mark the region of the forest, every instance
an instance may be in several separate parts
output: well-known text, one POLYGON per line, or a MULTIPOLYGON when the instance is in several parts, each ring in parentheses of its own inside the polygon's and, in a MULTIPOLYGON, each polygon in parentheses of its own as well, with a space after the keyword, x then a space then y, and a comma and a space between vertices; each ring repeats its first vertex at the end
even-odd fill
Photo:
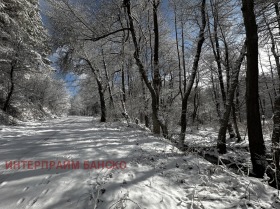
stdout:
POLYGON ((263 135, 269 125, 271 147, 267 147, 267 152, 273 151, 272 156, 275 162, 274 170, 279 163, 277 145, 279 141, 278 109, 280 102, 277 98, 280 74, 279 48, 280 23, 279 6, 277 1, 244 1, 195 0, 187 2, 178 0, 168 1, 152 0, 154 1, 48 1, 46 15, 49 21, 51 41, 58 57, 57 65, 63 73, 73 73, 79 77, 79 93, 72 98, 71 114, 93 115, 99 113, 101 122, 121 118, 145 124, 155 134, 159 134, 174 141, 183 149, 188 149, 189 145, 185 138, 188 130, 210 125, 217 127, 216 146, 219 154, 227 153, 226 138, 235 138, 239 143, 247 134, 254 176, 262 177, 267 167, 266 149, 263 135))
POLYGON ((14 125, 21 121, 63 117, 67 115, 97 117, 101 125, 123 120, 129 127, 140 126, 157 137, 163 137, 183 152, 196 153, 215 164, 224 165, 239 174, 260 178, 268 176, 270 185, 278 189, 280 178, 279 152, 280 128, 280 4, 277 0, 103 0, 2 0, 0 4, 0 124, 14 125))

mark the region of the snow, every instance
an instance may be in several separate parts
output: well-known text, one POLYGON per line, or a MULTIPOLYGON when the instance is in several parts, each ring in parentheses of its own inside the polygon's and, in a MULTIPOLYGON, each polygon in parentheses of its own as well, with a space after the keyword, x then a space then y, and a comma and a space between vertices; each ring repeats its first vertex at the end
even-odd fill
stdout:
POLYGON ((0 126, 0 209, 29 208, 33 209, 74 208, 96 208, 100 209, 119 208, 165 209, 182 208, 212 209, 233 208, 280 208, 279 198, 276 190, 266 185, 265 181, 235 174, 221 166, 213 165, 193 153, 182 153, 168 141, 152 135, 148 132, 134 126, 129 128, 123 123, 118 122, 102 124, 96 119, 85 117, 69 117, 40 122, 27 122, 15 127, 0 126), (67 161, 72 160, 76 162, 93 161, 125 161, 127 167, 123 169, 85 169, 84 165, 77 169, 38 168, 34 169, 6 169, 6 161, 67 161))
MULTIPOLYGON (((241 138, 241 142, 237 142, 236 138, 229 139, 228 133, 226 141, 227 145, 227 153, 219 156, 216 149, 219 129, 219 125, 217 124, 206 125, 198 127, 196 126, 191 126, 187 128, 185 142, 190 148, 190 150, 194 148, 199 151, 205 155, 219 157, 223 159, 223 160, 227 160, 231 161, 234 165, 243 167, 241 170, 239 167, 238 173, 243 174, 245 170, 251 168, 251 158, 249 150, 249 144, 247 131, 245 126, 241 123, 238 124, 240 130, 241 138)), ((273 128, 273 123, 272 119, 267 119, 263 127, 263 135, 267 153, 270 154, 271 140, 271 135, 273 128)), ((173 137, 173 141, 178 141, 178 134, 180 130, 177 130, 177 134, 173 137)), ((249 173, 249 169, 246 173, 247 174, 249 173)))

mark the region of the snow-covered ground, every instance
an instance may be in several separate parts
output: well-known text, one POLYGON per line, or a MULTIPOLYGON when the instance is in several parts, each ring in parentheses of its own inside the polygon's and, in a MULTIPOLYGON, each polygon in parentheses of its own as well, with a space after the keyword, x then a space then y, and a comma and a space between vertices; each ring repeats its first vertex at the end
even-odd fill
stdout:
MULTIPOLYGON (((212 124, 202 125, 198 128, 194 126, 187 127, 186 134, 185 142, 189 147, 190 150, 196 149, 198 151, 202 154, 210 156, 220 157, 224 160, 232 161, 230 162, 240 168, 235 172, 242 174, 246 169, 246 175, 247 175, 251 166, 251 159, 249 149, 249 145, 248 136, 247 132, 246 127, 243 123, 238 123, 240 135, 241 135, 241 142, 237 142, 236 138, 230 139, 227 133, 227 138, 226 142, 227 146, 227 153, 221 156, 219 156, 216 148, 219 129, 219 124, 212 124)), ((273 126, 273 122, 271 119, 267 119, 263 127, 263 135, 267 154, 270 155, 271 142, 273 126)), ((178 143, 179 137, 180 129, 177 128, 172 140, 178 143)))
POLYGON ((20 208, 45 209, 65 208, 70 209, 96 208, 100 209, 119 208, 135 209, 140 208, 152 209, 195 208, 201 209, 258 208, 280 208, 277 191, 257 179, 239 176, 222 167, 213 165, 193 154, 186 155, 179 151, 166 140, 155 137, 143 130, 126 126, 120 123, 112 123, 102 124, 94 119, 86 117, 69 117, 38 123, 25 123, 19 126, 12 127, 2 126, 0 132, 0 209, 16 209, 20 208), (126 167, 110 169, 106 168, 90 169, 83 165, 85 161, 96 162, 126 162, 126 167), (35 162, 61 162, 71 162, 79 162, 80 167, 54 168, 34 166, 35 162), (24 168, 16 169, 9 167, 11 161, 30 161, 31 165, 24 168))

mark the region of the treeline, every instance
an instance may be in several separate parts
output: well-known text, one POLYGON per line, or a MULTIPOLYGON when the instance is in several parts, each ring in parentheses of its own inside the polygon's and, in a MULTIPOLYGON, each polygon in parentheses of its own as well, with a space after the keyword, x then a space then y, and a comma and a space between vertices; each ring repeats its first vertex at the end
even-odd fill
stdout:
POLYGON ((4 0, 0 2, 0 91, 0 95, 1 123, 8 123, 7 118, 8 115, 22 120, 27 119, 34 119, 43 118, 47 116, 65 114, 69 108, 69 97, 63 80, 56 79, 54 69, 50 66, 51 62, 47 58, 50 53, 47 31, 44 29, 39 11, 39 4, 37 0, 4 0))

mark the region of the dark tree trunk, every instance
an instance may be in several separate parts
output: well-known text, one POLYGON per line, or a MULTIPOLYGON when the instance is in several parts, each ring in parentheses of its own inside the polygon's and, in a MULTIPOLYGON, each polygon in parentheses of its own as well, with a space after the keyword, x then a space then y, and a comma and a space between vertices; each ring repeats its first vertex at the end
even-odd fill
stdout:
POLYGON ((235 107, 238 114, 239 120, 239 122, 242 122, 242 120, 240 108, 240 102, 239 98, 240 94, 239 85, 238 83, 236 90, 236 96, 235 94, 236 98, 236 103, 235 107))
MULTIPOLYGON (((224 34, 222 28, 220 24, 220 22, 218 22, 222 36, 225 48, 225 59, 226 77, 226 81, 227 89, 226 93, 228 94, 228 93, 230 86, 230 72, 231 66, 230 68, 229 54, 229 50, 225 35, 224 34)), ((230 138, 234 138, 235 136, 235 133, 230 122, 229 122, 228 126, 228 130, 230 137, 230 138)), ((238 128, 237 123, 236 123, 233 121, 235 129, 235 131, 239 132, 238 128)), ((240 136, 240 134, 238 133, 236 133, 237 134, 240 136)), ((233 113, 232 115, 234 115, 233 113)))
POLYGON ((184 94, 182 102, 181 122, 180 142, 180 146, 184 146, 185 135, 187 123, 186 124, 187 114, 187 105, 189 96, 194 83, 198 68, 199 61, 202 48, 205 38, 204 36, 206 23, 205 5, 205 1, 207 0, 202 0, 201 9, 202 23, 199 34, 196 50, 196 54, 194 59, 191 73, 188 85, 184 94))
POLYGON ((258 76, 259 72, 258 67, 258 34, 255 14, 254 11, 254 0, 242 0, 242 9, 245 27, 246 32, 247 44, 247 61, 246 84, 246 97, 247 117, 247 121, 249 144, 253 171, 257 177, 263 177, 266 167, 267 162, 265 158, 266 150, 264 142, 261 123, 260 118, 259 106, 258 97, 259 99, 258 90, 258 76))
POLYGON ((225 103, 226 99, 226 91, 224 86, 223 77, 221 65, 220 50, 218 47, 219 47, 218 36, 217 38, 215 34, 216 45, 217 49, 215 50, 217 50, 216 55, 217 53, 216 58, 216 60, 218 68, 218 72, 220 85, 221 90, 222 98, 225 103))
POLYGON ((101 49, 102 55, 102 60, 105 73, 107 84, 109 94, 110 100, 110 104, 109 102, 110 107, 114 109, 114 101, 112 93, 111 84, 110 86, 110 81, 107 68, 107 64, 106 63, 104 54, 103 49, 101 49))
POLYGON ((159 34, 158 19, 157 10, 158 12, 159 1, 157 0, 153 0, 153 14, 154 34, 154 61, 153 59, 154 64, 153 87, 155 91, 156 97, 154 101, 152 103, 153 107, 152 107, 154 111, 153 112, 153 133, 158 134, 160 134, 160 123, 158 119, 159 105, 159 101, 161 85, 161 78, 159 66, 159 34))
POLYGON ((11 86, 8 93, 7 97, 4 103, 3 110, 5 112, 7 112, 9 107, 12 96, 14 92, 15 84, 14 80, 15 66, 17 62, 18 61, 13 61, 11 64, 10 77, 10 82, 11 86))
POLYGON ((86 61, 92 72, 96 81, 98 86, 98 90, 100 102, 101 113, 101 117, 100 122, 106 122, 106 104, 104 96, 104 92, 101 80, 98 75, 96 71, 99 71, 95 69, 90 61, 91 60, 85 59, 83 60, 86 61))
POLYGON ((273 88, 274 97, 278 96, 277 95, 277 90, 275 90, 279 88, 276 87, 274 76, 273 68, 271 60, 270 54, 268 51, 268 58, 270 66, 270 70, 272 82, 273 88))
MULTIPOLYGON (((126 102, 126 96, 125 81, 125 75, 124 68, 124 64, 122 64, 121 71, 121 75, 122 81, 121 79, 122 87, 122 99, 125 104, 126 102)), ((123 58, 124 60, 124 57, 123 58)))
POLYGON ((241 142, 242 139, 239 131, 237 120, 235 103, 232 103, 232 115, 234 127, 236 135, 237 141, 238 143, 241 142))
POLYGON ((183 67, 183 90, 184 88, 183 95, 186 91, 187 85, 187 73, 186 69, 185 54, 185 47, 184 32, 184 25, 182 21, 181 24, 181 41, 182 47, 181 45, 182 51, 182 59, 183 65, 182 63, 183 67))
POLYGON ((221 26, 220 23, 218 23, 219 25, 222 36, 225 49, 225 64, 226 72, 227 88, 227 93, 228 93, 230 86, 230 67, 229 54, 229 50, 225 35, 221 26))
POLYGON ((219 94, 217 93, 216 86, 214 80, 213 74, 213 70, 211 67, 210 71, 211 69, 211 79, 213 92, 214 100, 216 108, 217 115, 219 120, 220 120, 221 116, 220 103, 219 98, 219 94))
POLYGON ((179 78, 179 90, 181 97, 182 98, 183 98, 182 85, 182 77, 181 60, 179 46, 178 32, 177 23, 177 16, 176 9, 176 5, 175 3, 174 14, 174 18, 175 18, 174 20, 176 40, 176 46, 177 52, 178 62, 179 78))
POLYGON ((96 80, 98 85, 98 89, 100 101, 101 111, 101 117, 100 122, 106 122, 106 105, 105 101, 104 94, 101 82, 100 82, 97 80, 96 80))
POLYGON ((142 113, 142 114, 144 117, 145 126, 148 128, 150 128, 150 123, 148 114, 147 109, 148 111, 148 101, 146 97, 146 91, 144 82, 142 78, 141 77, 142 92, 142 96, 144 103, 144 109, 142 113))
POLYGON ((199 73, 197 73, 196 82, 194 90, 194 95, 193 106, 194 110, 193 108, 192 118, 192 122, 194 125, 195 120, 197 117, 198 110, 199 106, 199 92, 198 88, 199 80, 199 73))
POLYGON ((259 104, 261 111, 261 115, 264 115, 264 110, 261 99, 259 97, 259 104))
POLYGON ((221 123, 219 132, 218 136, 217 147, 219 153, 221 154, 225 154, 226 152, 226 131, 228 126, 228 122, 230 117, 231 109, 233 102, 235 91, 238 84, 238 80, 239 76, 240 68, 245 55, 246 50, 246 46, 244 43, 244 45, 237 60, 233 70, 233 76, 232 74, 231 84, 228 92, 227 99, 225 107, 225 111, 222 118, 221 119, 221 123))
POLYGON ((131 65, 128 65, 127 68, 126 72, 127 84, 128 88, 127 91, 127 95, 128 97, 131 96, 132 87, 131 83, 133 82, 131 82, 130 69, 131 65))
POLYGON ((279 171, 279 148, 280 130, 280 96, 278 95, 275 99, 275 104, 274 102, 275 108, 275 110, 273 118, 274 125, 272 137, 272 149, 273 157, 275 164, 275 166, 278 173, 279 171))
POLYGON ((221 62, 220 48, 218 36, 218 16, 216 7, 211 0, 211 8, 214 19, 214 24, 213 22, 214 30, 214 40, 212 39, 209 19, 208 21, 208 25, 210 37, 210 40, 212 48, 216 63, 217 63, 218 76, 221 90, 222 98, 222 99, 225 104, 226 98, 226 93, 224 85, 223 78, 221 62))

